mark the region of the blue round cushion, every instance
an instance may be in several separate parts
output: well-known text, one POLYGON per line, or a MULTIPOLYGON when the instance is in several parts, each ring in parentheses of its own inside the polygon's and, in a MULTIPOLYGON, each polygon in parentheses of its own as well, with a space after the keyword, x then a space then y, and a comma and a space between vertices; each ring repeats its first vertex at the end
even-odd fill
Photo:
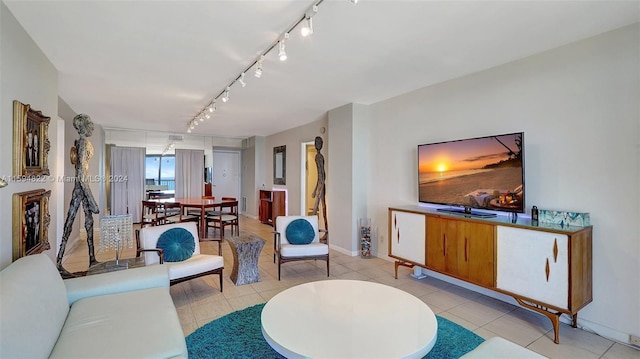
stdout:
POLYGON ((174 228, 164 232, 159 238, 156 247, 163 249, 164 260, 168 262, 176 262, 183 261, 189 258, 193 255, 195 248, 195 241, 193 236, 190 232, 183 228, 174 228))
POLYGON ((315 232, 310 222, 304 219, 296 219, 289 223, 285 231, 286 237, 289 243, 299 245, 308 244, 312 242, 315 236, 315 232))

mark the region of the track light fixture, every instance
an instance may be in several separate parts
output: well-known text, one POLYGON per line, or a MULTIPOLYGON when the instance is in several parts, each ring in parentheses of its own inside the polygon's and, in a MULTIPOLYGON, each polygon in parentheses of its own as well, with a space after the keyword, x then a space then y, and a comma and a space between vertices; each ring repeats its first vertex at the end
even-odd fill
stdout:
POLYGON ((257 64, 256 69, 254 75, 256 78, 260 78, 262 76, 263 70, 263 65, 264 55, 261 55, 259 59, 258 61, 257 59, 257 64))
POLYGON ((286 61, 287 57, 287 55, 285 49, 285 42, 289 37, 289 33, 285 33, 284 38, 279 41, 279 51, 278 56, 281 62, 282 61, 286 61))
MULTIPOLYGON (((187 132, 191 133, 195 126, 207 119, 211 118, 213 112, 216 111, 216 100, 220 99, 225 103, 229 101, 230 87, 237 82, 244 88, 246 85, 245 77, 247 71, 254 67, 254 77, 261 78, 263 71, 263 63, 266 55, 278 46, 278 57, 281 62, 287 60, 286 47, 286 42, 289 38, 289 33, 301 24, 300 32, 302 36, 308 36, 314 34, 313 23, 313 18, 318 11, 318 7, 326 0, 314 0, 312 7, 305 12, 295 23, 284 32, 284 36, 268 46, 254 62, 244 69, 238 77, 226 86, 225 90, 217 94, 209 105, 200 111, 201 112, 189 122, 187 132)), ((357 4, 359 0, 348 0, 353 4, 357 4)))
POLYGON ((314 15, 318 12, 318 5, 316 4, 312 6, 312 11, 305 14, 305 17, 303 22, 303 26, 301 29, 301 35, 304 37, 308 36, 313 34, 313 21, 312 19, 314 15))
POLYGON ((310 35, 313 34, 313 21, 311 17, 306 17, 305 20, 305 24, 301 29, 301 35, 305 37, 310 35))
POLYGON ((230 87, 227 87, 222 98, 222 101, 226 103, 227 102, 229 101, 229 97, 230 87))
POLYGON ((278 56, 280 60, 280 61, 284 61, 288 58, 287 57, 285 49, 285 45, 284 40, 280 40, 279 45, 279 51, 278 56))

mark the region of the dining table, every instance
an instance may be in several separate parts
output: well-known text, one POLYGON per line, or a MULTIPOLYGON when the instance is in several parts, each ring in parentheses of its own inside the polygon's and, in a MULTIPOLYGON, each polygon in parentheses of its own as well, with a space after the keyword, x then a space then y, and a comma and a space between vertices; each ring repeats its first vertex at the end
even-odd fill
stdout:
POLYGON ((209 210, 213 210, 217 207, 221 207, 224 202, 231 202, 229 201, 198 197, 180 197, 178 198, 171 198, 152 200, 164 203, 172 203, 179 204, 180 209, 183 213, 186 208, 194 209, 195 208, 200 210, 200 238, 207 238, 206 212, 209 210))

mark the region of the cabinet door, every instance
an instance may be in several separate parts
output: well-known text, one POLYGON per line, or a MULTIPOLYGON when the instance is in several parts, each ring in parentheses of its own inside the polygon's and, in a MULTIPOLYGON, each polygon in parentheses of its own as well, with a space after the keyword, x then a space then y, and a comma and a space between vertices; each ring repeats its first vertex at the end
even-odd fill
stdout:
POLYGON ((486 287, 494 287, 494 225, 460 221, 457 224, 457 243, 458 247, 457 256, 457 270, 458 274, 461 278, 486 287))
POLYGON ((391 244, 391 254, 396 257, 422 265, 425 265, 425 252, 426 224, 425 215, 399 211, 391 211, 391 230, 392 238, 390 238, 391 244))
POLYGON ((568 236, 563 234, 545 232, 508 227, 498 226, 497 233, 497 288, 534 299, 566 310, 568 306, 568 290, 569 276, 568 253, 568 236))
POLYGON ((431 269, 453 275, 457 275, 457 248, 456 221, 433 217, 427 217, 427 266, 431 269))

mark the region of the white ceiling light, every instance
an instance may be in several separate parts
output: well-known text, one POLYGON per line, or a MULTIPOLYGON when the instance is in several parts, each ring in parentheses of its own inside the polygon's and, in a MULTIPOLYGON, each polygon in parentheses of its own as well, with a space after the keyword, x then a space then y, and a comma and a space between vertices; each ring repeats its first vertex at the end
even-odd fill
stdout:
POLYGON ((284 38, 279 41, 279 51, 278 56, 280 60, 281 61, 285 61, 287 58, 287 56, 285 48, 285 42, 289 37, 289 33, 285 33, 285 34, 284 38))
POLYGON ((240 77, 239 80, 240 83, 242 87, 245 87, 246 86, 246 82, 244 81, 245 77, 245 72, 243 72, 240 77))
POLYGON ((310 17, 306 17, 304 26, 301 29, 301 35, 305 37, 310 35, 313 34, 313 25, 312 18, 310 17))
POLYGON ((258 61, 257 59, 257 64, 256 69, 254 75, 256 78, 260 78, 262 76, 263 70, 263 65, 264 55, 261 55, 259 59, 258 61))
POLYGON ((226 103, 227 102, 229 101, 229 97, 230 87, 227 87, 222 98, 222 101, 226 103))
POLYGON ((303 22, 303 26, 301 29, 301 35, 304 37, 308 36, 313 34, 313 21, 312 19, 314 15, 318 12, 318 6, 317 4, 312 6, 312 12, 310 13, 305 14, 305 18, 303 22))

